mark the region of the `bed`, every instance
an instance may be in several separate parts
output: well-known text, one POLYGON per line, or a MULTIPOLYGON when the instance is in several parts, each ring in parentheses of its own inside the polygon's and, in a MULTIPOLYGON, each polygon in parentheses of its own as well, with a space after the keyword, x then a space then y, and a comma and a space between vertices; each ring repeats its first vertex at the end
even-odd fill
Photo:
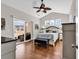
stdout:
POLYGON ((36 40, 40 40, 41 39, 43 41, 48 39, 49 40, 49 44, 55 46, 55 42, 57 41, 58 37, 58 33, 39 33, 37 36, 36 40))

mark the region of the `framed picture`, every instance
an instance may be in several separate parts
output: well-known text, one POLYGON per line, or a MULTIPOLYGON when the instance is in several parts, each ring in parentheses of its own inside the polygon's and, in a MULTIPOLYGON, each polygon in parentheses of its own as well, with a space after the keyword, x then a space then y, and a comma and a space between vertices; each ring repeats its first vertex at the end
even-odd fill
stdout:
POLYGON ((4 30, 5 28, 5 18, 1 18, 1 30, 4 30))
POLYGON ((39 28, 38 24, 35 24, 35 29, 39 29, 39 28))

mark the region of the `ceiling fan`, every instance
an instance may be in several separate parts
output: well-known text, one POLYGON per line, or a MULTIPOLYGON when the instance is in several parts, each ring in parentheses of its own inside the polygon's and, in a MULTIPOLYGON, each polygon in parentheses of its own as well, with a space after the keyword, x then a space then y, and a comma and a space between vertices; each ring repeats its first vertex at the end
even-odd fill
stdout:
POLYGON ((38 9, 36 12, 40 12, 42 9, 44 13, 47 13, 47 10, 53 10, 50 8, 45 6, 45 3, 44 5, 43 0, 41 0, 41 4, 40 7, 32 7, 38 9))

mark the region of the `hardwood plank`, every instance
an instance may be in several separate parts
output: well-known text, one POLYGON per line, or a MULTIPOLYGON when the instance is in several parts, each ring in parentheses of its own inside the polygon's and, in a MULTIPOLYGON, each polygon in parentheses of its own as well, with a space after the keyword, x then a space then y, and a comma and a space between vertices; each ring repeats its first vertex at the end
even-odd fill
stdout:
POLYGON ((61 41, 57 42, 57 43, 55 47, 49 46, 49 48, 43 47, 36 47, 34 44, 33 46, 33 42, 23 43, 19 45, 16 46, 16 59, 62 59, 62 41, 61 41))

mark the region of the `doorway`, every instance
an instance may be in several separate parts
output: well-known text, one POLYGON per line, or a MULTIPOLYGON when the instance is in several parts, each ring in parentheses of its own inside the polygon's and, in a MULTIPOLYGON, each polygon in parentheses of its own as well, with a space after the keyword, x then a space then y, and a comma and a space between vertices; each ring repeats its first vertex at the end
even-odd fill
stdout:
POLYGON ((13 31, 14 39, 16 39, 16 44, 21 44, 19 43, 27 42, 31 40, 33 35, 32 36, 33 31, 32 27, 33 29, 33 22, 32 21, 26 22, 26 21, 21 19, 13 18, 13 31))
POLYGON ((14 37, 17 41, 17 43, 23 42, 24 40, 24 27, 25 21, 20 19, 13 18, 13 27, 14 33, 14 37))
POLYGON ((24 37, 25 42, 28 41, 32 40, 33 34, 33 22, 31 21, 27 21, 29 22, 25 22, 25 39, 24 37))

